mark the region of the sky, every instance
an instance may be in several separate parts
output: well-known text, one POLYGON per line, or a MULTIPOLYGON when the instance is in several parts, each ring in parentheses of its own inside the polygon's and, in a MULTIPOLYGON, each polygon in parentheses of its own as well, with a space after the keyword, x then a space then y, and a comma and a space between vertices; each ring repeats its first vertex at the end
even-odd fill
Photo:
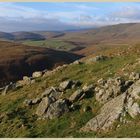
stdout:
POLYGON ((97 27, 109 25, 123 23, 133 23, 140 22, 140 2, 14 2, 10 3, 4 2, 0 2, 0 31, 8 32, 23 31, 54 31, 71 30, 76 29, 95 28, 97 27))

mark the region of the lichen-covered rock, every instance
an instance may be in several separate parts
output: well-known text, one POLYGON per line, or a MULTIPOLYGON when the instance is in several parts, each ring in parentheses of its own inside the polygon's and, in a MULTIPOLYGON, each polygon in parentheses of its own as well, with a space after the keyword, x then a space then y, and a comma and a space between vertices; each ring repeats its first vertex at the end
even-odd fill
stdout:
POLYGON ((105 103, 110 100, 125 92, 132 84, 133 83, 127 83, 120 77, 116 77, 118 78, 109 78, 108 80, 104 80, 102 79, 98 80, 98 85, 95 89, 95 96, 96 100, 100 102, 101 103, 105 103))
POLYGON ((129 115, 133 118, 135 118, 139 113, 140 115, 140 107, 138 103, 132 98, 130 97, 127 101, 127 111, 129 115))
POLYGON ((67 101, 63 99, 60 99, 55 102, 51 104, 50 105, 47 110, 44 116, 45 118, 54 119, 52 118, 57 118, 64 114, 64 113, 69 112, 69 108, 67 104, 67 101))
POLYGON ((38 116, 42 116, 47 110, 50 105, 50 104, 54 102, 52 99, 53 98, 46 97, 45 98, 44 97, 40 103, 37 108, 36 113, 38 116))
POLYGON ((121 95, 120 95, 117 97, 111 100, 105 104, 103 106, 101 109, 99 114, 95 117, 87 122, 85 126, 81 128, 81 131, 90 131, 105 130, 109 129, 113 124, 114 122, 120 118, 124 110, 124 102, 126 98, 126 94, 125 93, 121 95))

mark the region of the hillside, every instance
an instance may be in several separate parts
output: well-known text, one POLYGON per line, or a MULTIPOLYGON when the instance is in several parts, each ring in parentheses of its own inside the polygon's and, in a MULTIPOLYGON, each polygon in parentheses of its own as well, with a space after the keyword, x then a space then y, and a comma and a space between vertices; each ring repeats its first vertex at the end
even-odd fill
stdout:
POLYGON ((139 106, 140 104, 139 98, 140 86, 140 64, 139 60, 140 50, 140 45, 134 45, 130 47, 127 46, 122 48, 121 46, 114 49, 108 49, 101 52, 97 52, 95 56, 91 55, 90 56, 70 64, 59 67, 51 71, 46 71, 44 75, 34 79, 33 83, 28 82, 33 79, 28 77, 23 79, 25 85, 21 85, 17 88, 13 87, 9 88, 0 95, 0 137, 56 137, 54 138, 62 137, 113 137, 140 137, 140 122, 139 118, 140 110, 139 106))
POLYGON ((82 56, 80 56, 66 52, 61 51, 57 51, 50 49, 43 48, 31 46, 27 46, 15 43, 9 42, 0 41, 0 83, 8 82, 22 78, 24 75, 28 75, 28 76, 33 72, 37 70, 51 69, 59 65, 61 65, 65 63, 69 63, 81 57, 82 56))
POLYGON ((95 51, 98 49, 100 49, 100 46, 105 46, 109 45, 109 47, 112 46, 123 45, 121 46, 128 45, 139 43, 139 39, 140 33, 139 29, 140 27, 140 23, 126 23, 128 24, 124 24, 112 25, 103 27, 92 29, 80 31, 65 32, 61 33, 56 37, 52 36, 50 37, 49 32, 44 32, 40 35, 44 35, 46 33, 49 37, 47 40, 39 41, 23 41, 23 44, 30 45, 45 47, 48 47, 60 50, 72 51, 77 53, 79 54, 88 55, 92 52, 89 50, 93 50, 95 51), (81 49, 86 48, 83 50, 81 49))

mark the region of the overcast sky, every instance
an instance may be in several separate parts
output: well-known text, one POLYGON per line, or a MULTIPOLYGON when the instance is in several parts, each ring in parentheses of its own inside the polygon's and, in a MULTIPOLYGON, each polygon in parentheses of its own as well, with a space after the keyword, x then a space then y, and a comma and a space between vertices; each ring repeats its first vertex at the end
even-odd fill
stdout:
POLYGON ((76 29, 89 28, 101 26, 121 23, 140 22, 140 2, 123 2, 125 3, 117 2, 112 2, 108 3, 100 2, 79 2, 75 3, 65 2, 56 3, 52 2, 47 2, 43 3, 39 2, 32 2, 28 3, 24 2, 14 3, 0 2, 0 31, 10 32, 17 31, 35 31, 46 30, 44 31, 51 30, 58 30, 56 31, 63 30, 76 29))

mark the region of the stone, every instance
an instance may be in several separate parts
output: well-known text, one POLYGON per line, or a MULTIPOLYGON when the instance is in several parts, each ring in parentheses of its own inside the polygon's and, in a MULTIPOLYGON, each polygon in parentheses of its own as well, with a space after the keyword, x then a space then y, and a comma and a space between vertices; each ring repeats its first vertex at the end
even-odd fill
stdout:
POLYGON ((128 92, 131 96, 132 97, 135 99, 140 99, 140 80, 136 81, 128 90, 128 92))
POLYGON ((73 82, 71 89, 72 88, 73 89, 80 86, 81 84, 81 82, 77 80, 71 82, 73 82))
POLYGON ((100 113, 96 116, 87 122, 85 126, 80 129, 82 131, 88 132, 89 131, 107 130, 111 128, 114 122, 120 118, 124 111, 124 102, 126 98, 126 94, 125 93, 121 95, 120 95, 117 97, 109 101, 101 107, 100 113))
POLYGON ((135 103, 128 102, 128 107, 127 105, 128 109, 127 107, 129 115, 133 118, 134 118, 138 115, 140 114, 140 108, 138 104, 138 103, 135 102, 135 103))
POLYGON ((16 89, 16 85, 11 82, 9 85, 5 86, 4 90, 3 90, 1 95, 6 95, 7 94, 9 90, 13 90, 16 89))
POLYGON ((50 94, 53 90, 52 86, 51 88, 47 88, 41 95, 42 99, 43 98, 50 95, 50 94))
POLYGON ((51 98, 47 97, 45 97, 45 99, 44 97, 40 103, 37 108, 36 113, 38 116, 42 116, 47 110, 51 103, 53 103, 53 100, 51 98))
POLYGON ((93 109, 89 106, 87 106, 83 108, 83 112, 87 112, 92 110, 93 109))
POLYGON ((21 80, 17 81, 16 85, 19 87, 25 86, 26 85, 30 85, 31 83, 31 78, 27 76, 25 76, 24 75, 23 80, 21 80))
POLYGON ((82 62, 78 60, 77 60, 72 63, 77 65, 79 64, 82 64, 82 62))
POLYGON ((87 63, 100 61, 105 60, 109 57, 106 56, 101 55, 97 56, 96 56, 92 58, 90 58, 86 61, 87 63))
POLYGON ((47 111, 44 116, 45 118, 54 119, 52 118, 57 118, 64 114, 64 113, 69 112, 69 108, 67 104, 66 100, 62 99, 60 99, 55 102, 51 104, 50 105, 47 111))
POLYGON ((65 81, 61 83, 60 82, 59 89, 61 90, 65 90, 71 88, 71 87, 73 83, 71 80, 66 80, 68 81, 65 81))
POLYGON ((32 100, 30 99, 26 99, 24 102, 25 106, 28 106, 32 105, 32 100))
POLYGON ((79 89, 75 91, 69 98, 69 99, 71 102, 75 102, 79 100, 82 95, 84 94, 83 90, 79 89))
POLYGON ((129 79, 134 80, 139 80, 140 78, 140 74, 138 73, 132 72, 129 77, 129 79))
POLYGON ((32 99, 32 103, 33 105, 36 104, 40 103, 42 100, 42 98, 34 98, 36 99, 32 99))
POLYGON ((42 76, 43 74, 43 72, 41 71, 37 71, 33 73, 32 76, 34 78, 38 78, 42 76))
POLYGON ((100 102, 101 103, 105 103, 110 100, 125 92, 132 84, 132 82, 130 81, 126 82, 120 77, 116 77, 118 78, 110 78, 107 80, 106 81, 102 79, 98 80, 98 85, 95 89, 95 96, 96 100, 100 102))
POLYGON ((87 84, 82 87, 84 88, 82 88, 85 93, 90 92, 92 92, 94 88, 94 85, 93 84, 87 85, 87 84))
POLYGON ((56 100, 60 98, 63 93, 59 91, 60 90, 54 87, 49 87, 51 88, 47 88, 42 94, 41 97, 43 98, 47 96, 51 98, 54 97, 56 100))

